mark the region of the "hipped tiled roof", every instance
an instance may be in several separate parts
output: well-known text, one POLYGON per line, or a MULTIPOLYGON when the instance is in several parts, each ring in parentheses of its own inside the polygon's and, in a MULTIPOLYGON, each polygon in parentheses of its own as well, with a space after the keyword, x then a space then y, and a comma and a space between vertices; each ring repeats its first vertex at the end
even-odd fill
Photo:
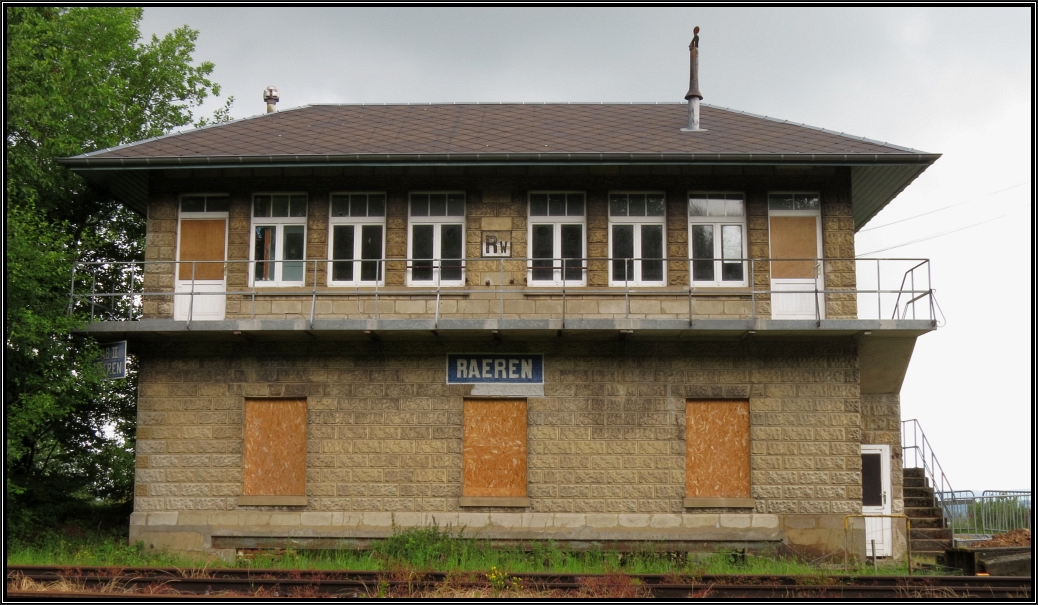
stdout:
POLYGON ((860 155, 922 153, 898 146, 750 114, 703 105, 700 132, 681 132, 687 121, 687 106, 682 103, 660 104, 481 104, 313 105, 249 118, 201 129, 186 131, 77 157, 91 160, 114 159, 289 156, 496 154, 845 154, 860 155))

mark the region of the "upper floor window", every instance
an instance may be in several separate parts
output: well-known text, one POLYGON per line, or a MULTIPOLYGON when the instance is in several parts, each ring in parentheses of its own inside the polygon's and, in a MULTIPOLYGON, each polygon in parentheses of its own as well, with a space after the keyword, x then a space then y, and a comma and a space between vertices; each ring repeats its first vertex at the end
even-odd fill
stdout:
POLYGON ((465 194, 461 192, 423 192, 410 194, 409 206, 408 271, 408 283, 412 285, 464 285, 464 260, 465 194))
POLYGON ((609 218, 610 286, 637 285, 664 285, 664 270, 665 197, 663 193, 610 193, 609 198, 609 218))
POLYGON ((330 224, 332 258, 329 285, 374 285, 383 283, 385 238, 386 202, 386 193, 372 193, 361 192, 331 194, 329 226, 330 224))
POLYGON ((308 200, 306 193, 266 193, 254 195, 251 241, 253 267, 252 278, 254 284, 271 286, 290 285, 301 285, 304 280, 305 238, 308 200))
POLYGON ((585 285, 586 249, 585 229, 586 225, 585 196, 583 192, 536 192, 529 194, 529 248, 530 252, 529 281, 530 285, 585 285))
POLYGON ((229 196, 226 194, 197 194, 193 195, 185 195, 181 197, 181 214, 188 213, 219 213, 226 215, 229 210, 229 196))
POLYGON ((746 226, 745 196, 741 193, 709 192, 694 192, 689 194, 689 214, 690 246, 692 285, 737 286, 746 285, 746 262, 747 252, 745 232, 746 226))

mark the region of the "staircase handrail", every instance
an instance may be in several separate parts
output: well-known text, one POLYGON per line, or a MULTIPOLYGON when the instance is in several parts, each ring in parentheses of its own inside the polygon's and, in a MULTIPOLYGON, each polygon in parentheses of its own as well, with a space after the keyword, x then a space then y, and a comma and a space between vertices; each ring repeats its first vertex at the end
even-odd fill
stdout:
POLYGON ((902 456, 903 468, 923 468, 925 476, 929 480, 942 509, 942 513, 945 519, 951 519, 952 515, 948 508, 950 504, 943 495, 956 493, 941 466, 918 420, 914 419, 902 420, 902 456), (911 453, 912 459, 915 464, 909 466, 909 453, 911 453))

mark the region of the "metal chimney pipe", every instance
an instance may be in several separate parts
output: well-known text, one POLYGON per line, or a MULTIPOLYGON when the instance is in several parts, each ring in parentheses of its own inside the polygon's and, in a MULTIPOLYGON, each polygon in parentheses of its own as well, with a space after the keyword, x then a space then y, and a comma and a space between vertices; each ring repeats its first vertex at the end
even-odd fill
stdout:
POLYGON ((697 25, 694 29, 694 36, 692 41, 689 46, 690 52, 690 86, 685 98, 689 103, 688 110, 688 120, 687 127, 682 129, 684 131, 696 131, 701 130, 700 125, 700 102, 703 97, 699 90, 698 81, 698 59, 699 33, 700 29, 697 25))
POLYGON ((276 87, 272 86, 268 86, 263 92, 263 98, 267 108, 267 113, 273 113, 276 109, 276 104, 280 98, 276 87))

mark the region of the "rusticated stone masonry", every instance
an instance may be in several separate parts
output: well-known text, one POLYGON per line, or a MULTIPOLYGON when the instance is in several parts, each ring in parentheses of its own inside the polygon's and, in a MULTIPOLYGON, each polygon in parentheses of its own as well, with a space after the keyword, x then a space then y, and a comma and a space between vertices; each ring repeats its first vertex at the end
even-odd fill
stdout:
MULTIPOLYGON (((686 400, 717 397, 750 400, 752 495, 756 513, 838 515, 861 511, 860 448, 863 418, 854 345, 681 342, 587 344, 562 340, 506 345, 500 351, 545 353, 545 396, 529 398, 528 465, 529 512, 578 513, 679 513, 683 511, 686 400)), ((246 397, 306 397, 309 410, 306 511, 458 511, 461 492, 463 400, 471 387, 445 385, 445 352, 473 352, 473 345, 412 342, 405 346, 351 341, 333 344, 223 344, 154 346, 141 353, 135 510, 139 511, 256 510, 236 504, 241 491, 243 402, 246 397)))

